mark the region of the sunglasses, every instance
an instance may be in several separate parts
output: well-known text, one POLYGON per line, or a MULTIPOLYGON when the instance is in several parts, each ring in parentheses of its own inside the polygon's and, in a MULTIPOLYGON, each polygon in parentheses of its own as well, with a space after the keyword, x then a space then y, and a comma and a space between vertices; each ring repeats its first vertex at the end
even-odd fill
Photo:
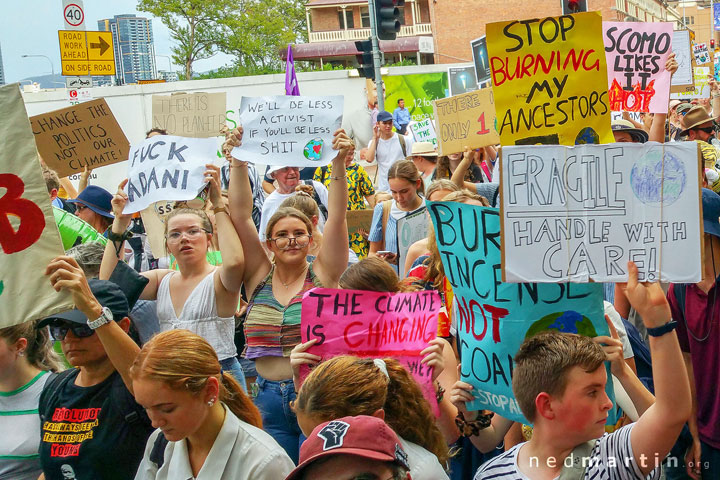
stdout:
POLYGON ((78 324, 56 323, 49 326, 50 332, 54 340, 63 341, 67 335, 68 331, 72 331, 73 335, 78 338, 86 338, 91 336, 96 332, 86 325, 78 324))
POLYGON ((701 127, 696 127, 692 129, 695 130, 699 130, 702 132, 709 133, 713 133, 715 130, 715 128, 711 127, 705 127, 699 128, 701 127))

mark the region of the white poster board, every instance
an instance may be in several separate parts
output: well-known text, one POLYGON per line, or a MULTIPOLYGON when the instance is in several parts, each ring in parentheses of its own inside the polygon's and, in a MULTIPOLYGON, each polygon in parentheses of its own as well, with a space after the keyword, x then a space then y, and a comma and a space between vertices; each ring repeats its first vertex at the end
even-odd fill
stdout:
POLYGON ((190 138, 158 135, 145 139, 142 143, 132 146, 129 155, 127 177, 129 181, 125 188, 128 195, 128 202, 124 210, 126 214, 138 212, 159 201, 186 201, 195 198, 206 185, 204 174, 207 163, 213 163, 216 157, 217 140, 213 138, 190 138))
POLYGON ((693 55, 691 49, 690 35, 688 30, 673 31, 672 49, 676 56, 675 58, 678 64, 678 69, 672 77, 671 86, 684 86, 693 84, 693 55))
POLYGON ((408 215, 402 218, 397 221, 398 251, 398 270, 401 278, 404 278, 406 273, 404 269, 407 256, 408 250, 412 244, 422 239, 427 237, 429 220, 427 214, 427 210, 423 208, 422 210, 408 215))
POLYGON ((327 165, 337 153, 332 148, 333 133, 341 127, 344 96, 324 96, 320 97, 298 96, 267 96, 265 97, 243 97, 240 106, 240 119, 244 132, 241 146, 233 149, 233 156, 252 163, 271 165, 306 167, 315 167, 327 165))
POLYGON ((701 254, 702 220, 700 206, 700 176, 697 145, 693 142, 661 144, 650 142, 645 144, 620 143, 603 145, 561 146, 519 146, 503 147, 501 155, 501 206, 504 280, 511 282, 622 282, 627 280, 627 263, 630 259, 638 265, 640 281, 694 283, 701 280, 701 254))
POLYGON ((420 121, 412 121, 408 126, 414 138, 415 142, 431 142, 437 151, 438 145, 438 141, 434 126, 431 118, 426 118, 420 121))

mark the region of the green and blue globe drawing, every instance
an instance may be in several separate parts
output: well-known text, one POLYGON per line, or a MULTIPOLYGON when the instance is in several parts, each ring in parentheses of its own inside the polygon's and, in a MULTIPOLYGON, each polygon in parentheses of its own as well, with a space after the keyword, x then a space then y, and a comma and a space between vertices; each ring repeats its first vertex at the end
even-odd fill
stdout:
POLYGON ((683 192, 687 181, 687 173, 681 160, 671 153, 666 151, 663 158, 663 153, 659 150, 650 151, 633 165, 630 178, 631 187, 635 196, 643 203, 651 205, 670 205, 679 199, 683 192))
POLYGON ((303 151, 305 158, 314 161, 318 161, 321 159, 322 153, 323 140, 320 138, 316 138, 309 141, 305 146, 303 151))
POLYGON ((575 140, 575 145, 592 144, 599 144, 599 135, 592 127, 586 127, 580 130, 575 140))
POLYGON ((549 314, 534 322, 526 332, 525 338, 529 338, 543 331, 552 330, 568 333, 573 333, 591 337, 597 336, 597 332, 589 318, 575 311, 569 310, 567 311, 557 312, 549 314))

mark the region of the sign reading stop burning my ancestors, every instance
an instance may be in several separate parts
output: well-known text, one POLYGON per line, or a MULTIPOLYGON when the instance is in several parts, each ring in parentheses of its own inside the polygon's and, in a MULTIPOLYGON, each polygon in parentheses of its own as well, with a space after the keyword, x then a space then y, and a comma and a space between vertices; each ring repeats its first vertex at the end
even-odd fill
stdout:
POLYGON ((105 100, 103 98, 35 116, 30 119, 38 150, 46 164, 61 177, 83 171, 85 167, 92 169, 127 160, 129 149, 129 142, 117 122, 105 100))
POLYGON ((701 247, 702 227, 700 205, 700 176, 697 146, 692 142, 661 144, 652 142, 644 144, 585 145, 573 147, 555 146, 522 146, 504 147, 501 156, 501 184, 503 228, 503 279, 512 282, 586 282, 590 280, 601 282, 621 282, 627 279, 627 261, 633 261, 639 266, 639 280, 684 283, 695 283, 701 280, 701 247))

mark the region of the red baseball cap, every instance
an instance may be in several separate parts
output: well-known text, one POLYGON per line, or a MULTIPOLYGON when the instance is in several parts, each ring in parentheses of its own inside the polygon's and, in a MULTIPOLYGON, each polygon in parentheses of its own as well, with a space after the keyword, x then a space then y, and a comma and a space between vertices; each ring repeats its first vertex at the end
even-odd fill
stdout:
POLYGON ((403 449, 397 436, 391 428, 382 420, 376 417, 368 416, 356 416, 354 417, 345 417, 321 424, 314 429, 312 433, 301 446, 300 455, 300 464, 287 476, 286 480, 298 479, 306 468, 318 459, 328 456, 340 454, 351 455, 368 459, 386 462, 392 462, 409 470, 407 455, 403 449))

